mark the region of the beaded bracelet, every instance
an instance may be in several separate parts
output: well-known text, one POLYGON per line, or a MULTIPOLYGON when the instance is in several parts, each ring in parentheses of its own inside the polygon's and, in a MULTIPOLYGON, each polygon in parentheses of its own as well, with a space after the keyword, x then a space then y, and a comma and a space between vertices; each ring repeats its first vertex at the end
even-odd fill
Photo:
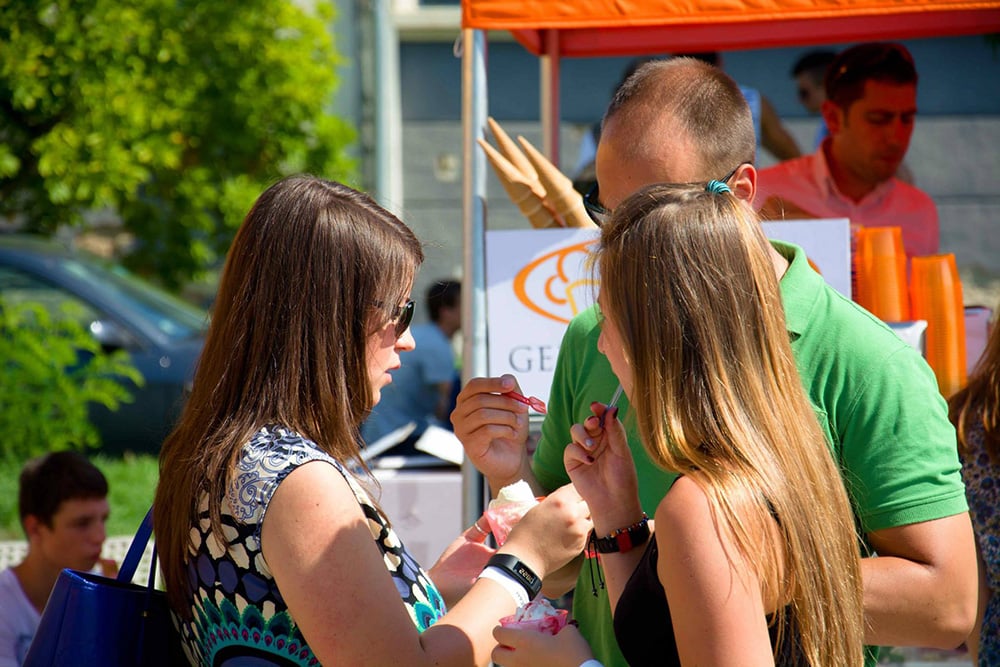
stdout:
POLYGON ((630 551, 633 547, 641 545, 648 541, 650 534, 647 515, 643 513, 642 518, 636 523, 614 531, 605 537, 596 537, 596 532, 593 536, 593 542, 597 553, 623 553, 630 551))

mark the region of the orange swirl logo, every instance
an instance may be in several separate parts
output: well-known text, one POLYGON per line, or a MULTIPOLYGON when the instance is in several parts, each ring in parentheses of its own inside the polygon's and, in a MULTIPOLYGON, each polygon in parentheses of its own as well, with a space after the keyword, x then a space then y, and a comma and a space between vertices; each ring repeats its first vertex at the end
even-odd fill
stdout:
POLYGON ((536 259, 518 272, 513 281, 513 289, 518 300, 535 313, 563 324, 568 324, 572 317, 589 304, 597 281, 591 280, 589 271, 581 271, 579 278, 574 270, 589 257, 589 246, 595 243, 596 239, 564 247, 536 259))

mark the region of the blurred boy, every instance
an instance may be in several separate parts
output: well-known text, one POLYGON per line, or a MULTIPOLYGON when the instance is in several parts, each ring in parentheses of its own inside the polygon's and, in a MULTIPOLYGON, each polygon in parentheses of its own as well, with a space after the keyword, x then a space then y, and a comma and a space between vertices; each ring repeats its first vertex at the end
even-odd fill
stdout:
POLYGON ((90 571, 99 563, 104 576, 114 576, 118 568, 113 561, 99 558, 106 535, 105 526, 109 513, 107 481, 101 471, 82 455, 76 452, 63 451, 47 454, 29 461, 22 470, 19 481, 19 517, 29 545, 22 563, 0 572, 0 667, 20 667, 40 621, 40 616, 62 568, 90 571))

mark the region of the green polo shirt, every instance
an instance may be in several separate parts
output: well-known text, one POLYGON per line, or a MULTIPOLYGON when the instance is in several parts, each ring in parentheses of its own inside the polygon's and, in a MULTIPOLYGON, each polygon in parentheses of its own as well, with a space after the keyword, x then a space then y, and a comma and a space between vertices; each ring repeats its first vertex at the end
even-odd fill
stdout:
MULTIPOLYGON (((935 377, 922 357, 875 317, 831 288, 809 265, 803 251, 795 245, 772 242, 790 264, 780 284, 787 325, 799 373, 845 479, 860 527, 864 533, 955 515, 967 511, 953 429, 935 377)), ((600 332, 595 308, 590 308, 571 320, 561 344, 540 440, 533 459, 533 471, 544 488, 553 489, 570 482, 562 463, 571 425, 588 418, 592 401, 608 402, 618 383, 606 358, 596 348, 600 332)), ((589 560, 582 568, 574 597, 574 614, 598 659, 607 667, 628 667, 616 644, 607 594, 600 589, 593 596, 589 560)), ((651 462, 628 415, 628 403, 624 396, 618 403, 637 468, 641 504, 651 516, 675 477, 651 462)), ((872 650, 867 664, 874 664, 877 651, 872 650)))

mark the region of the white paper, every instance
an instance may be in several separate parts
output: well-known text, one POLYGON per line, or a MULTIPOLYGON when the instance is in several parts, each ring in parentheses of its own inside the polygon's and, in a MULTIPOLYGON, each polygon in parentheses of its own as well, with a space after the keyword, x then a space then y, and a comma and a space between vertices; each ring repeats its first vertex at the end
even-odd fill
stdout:
POLYGON ((463 463, 464 452, 461 442, 453 432, 438 426, 430 424, 414 445, 416 449, 459 466, 463 463))

